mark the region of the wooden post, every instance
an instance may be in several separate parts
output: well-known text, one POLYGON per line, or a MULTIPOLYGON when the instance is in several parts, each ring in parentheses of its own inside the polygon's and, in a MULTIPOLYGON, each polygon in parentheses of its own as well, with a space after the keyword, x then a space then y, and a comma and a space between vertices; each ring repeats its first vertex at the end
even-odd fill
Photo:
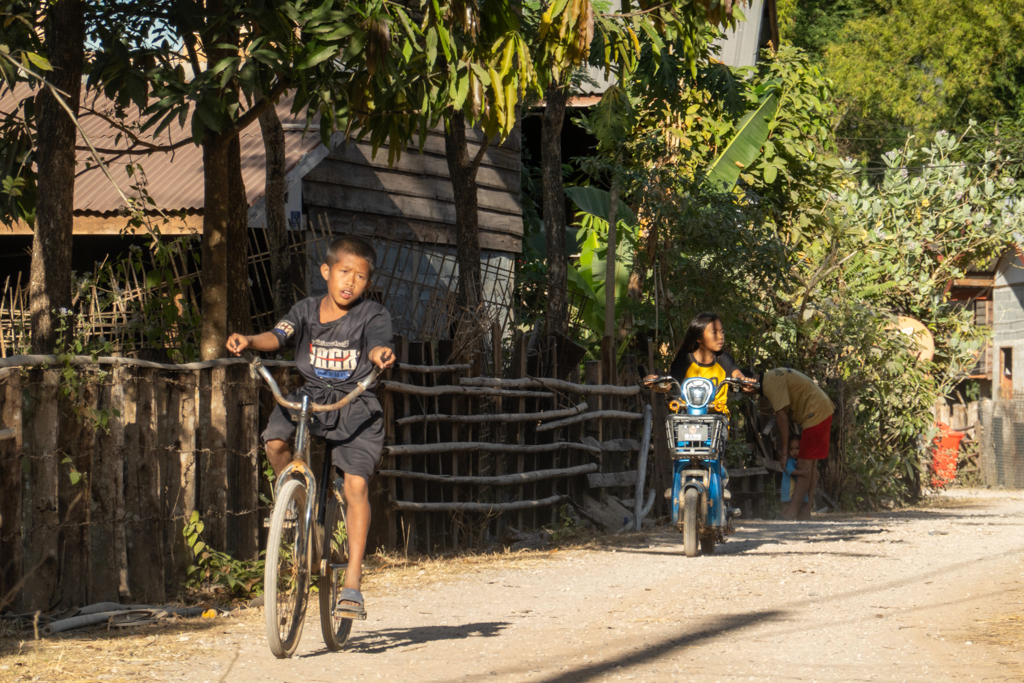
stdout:
POLYGON ((206 543, 215 549, 225 549, 227 544, 226 514, 227 510, 227 485, 226 440, 227 428, 225 367, 216 367, 200 372, 201 403, 200 408, 200 423, 201 445, 199 449, 199 510, 205 527, 204 536, 206 543))
POLYGON ((23 443, 27 484, 22 513, 24 536, 23 584, 22 599, 15 607, 20 610, 46 610, 51 606, 53 598, 58 592, 58 479, 59 473, 57 447, 60 428, 58 406, 59 376, 61 371, 54 369, 40 370, 34 369, 29 372, 25 394, 28 399, 22 423, 30 427, 25 430, 23 443))
MULTIPOLYGON (((526 375, 526 356, 525 337, 519 336, 515 342, 512 361, 512 378, 520 378, 526 375)), ((525 446, 527 424, 518 424, 516 430, 516 444, 525 446)), ((525 462, 525 456, 522 452, 516 455, 516 473, 523 474, 525 462)), ((518 510, 517 513, 516 530, 523 531, 523 510, 518 510)), ((514 501, 524 501, 524 485, 518 485, 514 501)), ((526 398, 521 396, 518 400, 518 412, 523 414, 526 410, 526 398)))
MULTIPOLYGON (((492 349, 492 376, 500 380, 503 376, 503 355, 501 343, 502 330, 500 324, 492 323, 491 327, 492 349)), ((500 475, 506 473, 505 462, 507 457, 503 454, 495 454, 491 459, 491 475, 500 475)), ((501 423, 495 423, 491 427, 492 431, 491 438, 495 443, 505 443, 505 426, 501 423)), ((503 527, 507 522, 503 514, 491 521, 491 535, 497 539, 501 535, 503 527)), ((502 413, 504 409, 501 396, 496 396, 492 405, 491 413, 502 413)), ((505 493, 500 490, 491 489, 490 494, 492 500, 497 503, 505 502, 502 497, 505 493)))
POLYGON ((663 492, 672 486, 672 462, 669 452, 669 447, 665 425, 668 414, 666 402, 661 396, 652 392, 646 392, 653 407, 652 438, 654 449, 652 455, 652 486, 655 492, 655 507, 653 512, 654 516, 667 513, 669 502, 664 499, 663 492))
POLYGON ((182 535, 185 523, 195 508, 196 481, 195 462, 197 390, 197 372, 183 372, 164 380, 160 391, 166 395, 165 403, 160 402, 161 448, 164 469, 162 476, 164 502, 165 574, 169 594, 187 577, 187 567, 194 561, 182 535))
MULTIPOLYGON (((429 556, 433 549, 433 542, 431 530, 434 515, 428 512, 418 516, 417 525, 423 528, 419 532, 424 540, 426 552, 429 556)), ((424 346, 423 342, 407 342, 407 357, 409 363, 418 365, 423 364, 423 355, 424 346)), ((422 501, 429 501, 431 489, 430 485, 409 482, 414 496, 413 500, 416 500, 416 490, 422 492, 422 501)), ((415 442, 422 443, 426 437, 426 425, 420 427, 412 424, 413 438, 415 442)), ((429 398, 419 399, 418 404, 422 412, 428 412, 429 398)), ((422 459, 422 472, 430 472, 430 457, 422 459)), ((408 383, 412 378, 411 373, 404 371, 404 381, 408 383)), ((415 379, 424 379, 420 376, 415 379)), ((405 443, 412 443, 412 440, 405 443)))
POLYGON ((98 405, 96 376, 84 368, 76 369, 76 382, 80 382, 74 402, 63 396, 58 396, 58 409, 60 413, 60 432, 58 438, 58 514, 60 525, 58 537, 59 579, 58 606, 68 608, 87 603, 89 599, 90 559, 89 529, 90 523, 89 486, 92 479, 92 459, 95 440, 93 421, 98 405))
POLYGON ((160 469, 156 445, 157 416, 155 411, 157 370, 139 368, 135 374, 135 380, 126 389, 126 511, 127 515, 126 532, 131 595, 143 601, 163 602, 165 594, 160 469))
MULTIPOLYGON (((452 340, 440 340, 439 345, 439 358, 442 364, 450 364, 457 361, 452 355, 454 345, 452 340)), ((461 549, 460 528, 460 518, 453 515, 450 519, 452 544, 453 550, 457 552, 461 549)), ((465 399, 457 396, 453 396, 448 399, 449 403, 450 415, 463 415, 465 399)), ((453 452, 451 456, 450 467, 452 476, 458 476, 460 472, 459 462, 460 454, 453 452)), ((450 426, 450 441, 459 441, 462 430, 462 426, 456 423, 450 426)), ((445 381, 457 384, 461 372, 454 372, 443 377, 445 381)), ((452 503, 458 503, 460 498, 458 486, 452 486, 451 489, 452 503)), ((443 378, 438 378, 440 384, 443 378)), ((471 429, 467 425, 466 430, 471 429)))
POLYGON ((14 600, 19 592, 16 588, 22 578, 23 557, 22 518, 22 500, 25 476, 22 466, 23 450, 22 396, 21 377, 18 372, 12 372, 0 381, 0 429, 10 429, 14 431, 14 437, 0 440, 0 611, 5 610, 4 599, 14 600))
MULTIPOLYGON (((416 530, 417 514, 410 512, 401 513, 405 537, 403 541, 407 548, 416 548, 416 530)), ((397 346, 399 363, 409 363, 409 342, 405 337, 401 337, 397 346)), ((413 481, 402 481, 401 486, 402 491, 401 500, 411 502, 415 501, 413 481)), ((401 430, 401 443, 406 444, 412 443, 412 428, 408 425, 404 425, 401 430)), ((413 469, 413 464, 411 456, 403 456, 401 460, 401 469, 408 471, 413 469)), ((410 396, 406 393, 403 397, 403 416, 410 415, 411 405, 410 396)), ((400 379, 407 384, 409 377, 408 371, 400 371, 400 379)))
POLYGON ((226 425, 229 445, 227 466, 229 474, 231 509, 232 514, 228 518, 235 533, 233 548, 240 559, 257 559, 259 548, 259 532, 262 520, 259 510, 258 492, 260 472, 258 457, 258 424, 257 385, 244 365, 227 367, 229 380, 227 401, 230 416, 226 425))
MULTIPOLYGON (((386 501, 387 537, 387 550, 395 550, 398 546, 399 535, 397 526, 398 522, 398 513, 389 502, 398 500, 396 479, 387 480, 386 501)), ((380 390, 378 394, 381 399, 384 423, 386 434, 385 445, 395 445, 397 438, 395 427, 395 394, 380 390)), ((390 454, 385 457, 384 462, 387 469, 395 469, 396 463, 396 457, 390 454)), ((400 338, 396 337, 393 341, 396 350, 400 348, 400 338)))
POLYGON ((601 342, 601 364, 604 383, 611 385, 617 384, 616 349, 613 337, 605 336, 601 342))

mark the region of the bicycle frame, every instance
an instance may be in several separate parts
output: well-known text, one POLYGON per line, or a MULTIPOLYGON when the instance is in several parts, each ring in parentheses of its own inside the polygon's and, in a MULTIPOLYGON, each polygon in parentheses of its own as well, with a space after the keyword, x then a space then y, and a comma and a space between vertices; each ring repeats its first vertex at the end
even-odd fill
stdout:
MULTIPOLYGON (((302 398, 302 407, 298 421, 292 460, 278 476, 275 486, 274 501, 278 500, 281 486, 292 478, 302 479, 308 493, 305 508, 301 513, 305 521, 304 527, 306 531, 298 541, 299 547, 299 554, 305 558, 307 572, 312 572, 312 553, 308 552, 314 519, 314 506, 317 501, 317 487, 316 478, 308 466, 309 446, 309 422, 312 418, 311 401, 307 395, 302 398)), ((266 372, 261 366, 260 371, 266 372)), ((322 524, 322 518, 318 521, 322 524)))
MULTIPOLYGON (((309 590, 314 576, 326 577, 329 586, 321 586, 321 607, 321 626, 327 646, 333 651, 341 649, 351 630, 351 618, 347 627, 338 625, 346 620, 334 616, 334 596, 339 587, 337 569, 347 568, 347 564, 332 564, 332 543, 325 528, 329 494, 333 493, 342 505, 344 484, 332 479, 333 461, 330 453, 325 454, 321 486, 317 488, 317 479, 310 467, 311 426, 314 413, 341 410, 369 388, 380 374, 377 366, 347 394, 335 403, 325 405, 315 404, 308 395, 303 395, 300 401, 291 401, 282 396, 279 386, 257 357, 251 357, 249 370, 253 377, 261 376, 271 390, 277 403, 287 410, 298 412, 291 459, 278 475, 274 488, 274 508, 268 540, 268 561, 264 575, 273 596, 278 596, 279 569, 289 573, 298 580, 297 593, 290 597, 286 586, 283 604, 287 615, 286 620, 279 620, 277 601, 267 606, 266 621, 267 636, 272 652, 278 657, 291 657, 301 636, 309 590), (294 510, 295 522, 290 521, 291 505, 299 503, 298 487, 305 491, 304 510, 294 510), (284 541, 284 528, 293 528, 294 540, 284 541), (283 561, 279 554, 283 543, 291 545, 291 554, 286 548, 283 561), (287 622, 287 630, 283 641, 280 629, 287 622), (282 505, 285 494, 290 499, 289 507, 282 505), (305 526, 301 529, 290 525, 300 522, 305 526), (288 613, 288 604, 295 608, 288 613)), ((344 521, 344 507, 340 512, 344 521)))
POLYGON ((362 381, 357 388, 339 402, 329 406, 315 405, 308 396, 303 396, 300 403, 291 402, 284 399, 276 382, 257 357, 252 357, 250 369, 260 375, 270 388, 277 402, 283 407, 299 411, 292 460, 281 472, 275 485, 275 500, 277 500, 282 484, 292 478, 298 478, 305 484, 308 494, 304 516, 307 533, 300 541, 300 551, 308 560, 307 570, 312 571, 312 553, 308 552, 314 519, 318 528, 323 527, 325 520, 327 496, 331 486, 331 454, 325 455, 322 479, 325 484, 318 490, 315 476, 309 466, 310 433, 309 427, 315 411, 339 409, 367 389, 377 378, 379 370, 375 368, 369 377, 362 381))

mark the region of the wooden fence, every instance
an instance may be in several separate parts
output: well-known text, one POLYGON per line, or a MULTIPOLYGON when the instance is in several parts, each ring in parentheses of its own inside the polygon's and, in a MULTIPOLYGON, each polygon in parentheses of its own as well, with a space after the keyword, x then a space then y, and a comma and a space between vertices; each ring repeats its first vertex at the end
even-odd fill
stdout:
MULTIPOLYGON (((643 404, 634 363, 628 358, 621 387, 602 383, 600 362, 585 363, 583 383, 575 369, 567 373, 569 379, 539 378, 528 373, 529 349, 521 337, 512 348, 510 368, 503 372, 500 356, 490 366, 499 368, 500 377, 482 377, 480 371, 485 359, 477 358, 467 364, 434 365, 433 358, 450 358, 451 342, 399 342, 397 349, 402 369, 381 385, 388 442, 380 474, 381 500, 387 500, 383 545, 429 552, 443 552, 500 540, 506 529, 527 530, 560 522, 560 511, 566 503, 583 508, 589 473, 635 471, 643 404)), ((633 498, 632 484, 624 483, 606 491, 624 499, 633 498)))
MULTIPOLYGON (((179 593, 192 558, 181 533, 186 519, 197 510, 205 524, 203 540, 212 548, 253 560, 265 546, 263 527, 273 489, 264 474, 258 435, 272 407, 270 396, 238 361, 169 365, 111 358, 77 367, 45 366, 0 369, 0 601, 21 612, 103 601, 163 602, 179 593)), ((601 364, 572 358, 533 349, 520 338, 508 354, 452 361, 453 342, 413 342, 395 339, 400 362, 378 388, 385 416, 388 446, 372 489, 371 547, 435 553, 485 546, 508 539, 508 533, 559 524, 568 504, 581 515, 612 498, 632 511, 644 402, 651 398, 638 387, 635 361, 627 356, 617 385, 603 383, 601 364)), ((654 401, 653 448, 647 488, 660 492, 670 485, 663 401, 654 401)), ((733 470, 734 500, 749 516, 764 499, 764 469, 733 470)), ((286 392, 302 381, 288 363, 269 362, 286 392)), ((317 472, 323 448, 312 455, 317 472)))
MULTIPOLYGON (((241 558, 255 558, 266 542, 262 531, 272 487, 262 473, 258 436, 271 407, 269 391, 263 391, 241 363, 165 365, 120 359, 100 359, 108 364, 0 369, 0 598, 12 598, 15 609, 42 609, 111 600, 158 602, 174 597, 192 560, 180 530, 195 509, 204 521, 206 544, 241 558)), ((633 457, 628 439, 641 406, 638 388, 588 386, 557 380, 548 388, 525 376, 525 347, 518 344, 518 378, 478 377, 474 369, 486 365, 482 359, 438 367, 433 360, 449 351, 450 343, 410 343, 399 337, 396 341, 403 362, 379 390, 388 426, 388 448, 376 483, 371 544, 431 553, 495 542, 506 527, 528 529, 558 521, 558 503, 583 492, 586 473, 626 468, 633 457)), ((274 368, 285 389, 300 383, 294 369, 274 368)))
POLYGON ((197 370, 126 366, 98 369, 33 368, 24 372, 8 370, 0 380, 0 419, 13 437, 0 442, 0 598, 12 596, 15 609, 41 609, 128 598, 157 603, 174 596, 191 561, 181 531, 185 519, 198 509, 205 523, 204 539, 214 548, 229 550, 244 558, 258 555, 263 515, 257 449, 259 414, 256 389, 244 365, 232 365, 197 370))

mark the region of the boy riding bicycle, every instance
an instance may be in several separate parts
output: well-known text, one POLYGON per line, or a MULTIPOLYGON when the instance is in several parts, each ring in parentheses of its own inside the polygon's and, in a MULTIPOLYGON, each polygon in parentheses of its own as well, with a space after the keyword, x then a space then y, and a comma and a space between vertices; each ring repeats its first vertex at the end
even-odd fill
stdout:
MULTIPOLYGON (((383 369, 394 364, 391 316, 382 305, 362 298, 372 279, 376 263, 376 250, 365 239, 344 235, 331 242, 321 272, 327 284, 327 294, 320 298, 311 296, 297 303, 272 331, 253 336, 232 334, 227 341, 227 349, 236 355, 247 349, 273 352, 284 346, 295 346, 297 367, 307 383, 287 398, 295 402, 307 394, 315 403, 331 404, 369 376, 373 364, 383 369)), ((380 462, 384 438, 383 415, 379 401, 368 391, 338 411, 317 414, 310 431, 328 442, 333 465, 344 473, 344 493, 347 504, 347 526, 349 557, 344 586, 334 613, 345 618, 366 619, 366 609, 360 589, 362 564, 370 520, 368 484, 380 462)), ((262 435, 271 466, 278 475, 292 460, 291 440, 296 430, 294 418, 282 406, 276 406, 262 435)))

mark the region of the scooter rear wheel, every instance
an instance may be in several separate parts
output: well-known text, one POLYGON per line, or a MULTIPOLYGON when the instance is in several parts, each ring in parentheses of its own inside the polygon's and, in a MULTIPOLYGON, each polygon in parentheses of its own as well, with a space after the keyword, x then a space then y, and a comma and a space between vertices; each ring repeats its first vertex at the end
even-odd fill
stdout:
POLYGON ((698 515, 700 494, 696 489, 692 488, 685 491, 684 495, 683 524, 683 530, 684 550, 686 557, 695 557, 698 553, 698 515))

